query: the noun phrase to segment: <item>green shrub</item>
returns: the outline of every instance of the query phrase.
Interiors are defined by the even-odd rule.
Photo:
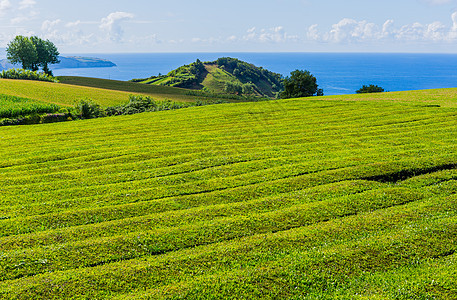
[[[5,79],[11,79],[32,80],[38,81],[55,82],[59,82],[56,78],[45,73],[40,73],[40,72],[21,69],[10,69],[8,70],[3,70],[0,74],[0,78]]]
[[[193,103],[175,102],[170,100],[160,101],[153,100],[151,97],[147,96],[131,95],[127,104],[118,106],[108,107],[105,111],[107,116],[120,115],[129,115],[143,112],[147,112],[169,110],[173,110],[193,106],[202,105],[202,103]]]
[[[68,121],[70,117],[70,121],[71,119],[71,115],[68,113],[56,113],[52,114],[48,114],[42,115],[40,119],[40,123],[52,123]]]
[[[75,107],[78,117],[82,119],[89,119],[101,117],[105,115],[105,112],[101,108],[99,104],[93,102],[92,100],[88,99],[83,99],[76,103]]]
[[[242,93],[242,85],[236,82],[226,82],[224,86],[224,92],[225,92],[229,94],[236,94],[241,95]]]
[[[369,86],[363,85],[360,89],[356,91],[357,94],[366,93],[377,93],[384,92],[384,90],[383,88],[376,85],[370,84]]]

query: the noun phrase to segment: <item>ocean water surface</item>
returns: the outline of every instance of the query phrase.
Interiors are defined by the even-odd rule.
[[[198,59],[202,61],[212,61],[224,56],[237,58],[286,76],[295,69],[308,70],[316,77],[319,87],[324,89],[324,95],[352,94],[363,85],[375,84],[381,86],[387,91],[395,91],[457,87],[457,54],[424,54],[374,53],[149,53],[127,54],[98,54],[63,54],[67,55],[92,56],[112,60],[118,67],[108,68],[70,69],[54,69],[54,75],[63,75],[82,76],[121,80],[129,80],[135,78],[145,78],[153,75],[164,74],[182,65],[191,63]]]

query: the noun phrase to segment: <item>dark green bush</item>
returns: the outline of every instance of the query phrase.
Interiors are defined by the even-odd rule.
[[[312,75],[309,71],[305,70],[300,70],[296,70],[291,72],[290,78],[289,76],[284,79],[284,90],[281,94],[281,98],[288,99],[286,98],[291,98],[308,97],[316,95],[319,96],[323,95],[323,90],[318,88],[317,81],[316,77]]]
[[[83,99],[76,103],[75,107],[77,115],[80,119],[89,119],[101,117],[105,116],[105,112],[101,109],[100,105],[96,103],[89,99]]]
[[[366,93],[377,93],[384,92],[384,90],[383,88],[376,85],[370,84],[369,86],[363,85],[360,89],[356,91],[357,94]]]
[[[226,82],[224,86],[224,92],[230,94],[234,94],[241,95],[242,93],[242,85],[236,82]]]
[[[40,123],[51,123],[62,122],[72,120],[71,115],[68,113],[55,113],[53,114],[46,114],[41,116]]]
[[[198,105],[194,103],[174,102],[170,100],[160,101],[154,101],[151,97],[145,96],[131,95],[127,104],[117,106],[109,107],[105,110],[106,115],[110,116],[117,115],[129,115],[144,112],[160,111],[167,110],[171,110],[183,108]]]

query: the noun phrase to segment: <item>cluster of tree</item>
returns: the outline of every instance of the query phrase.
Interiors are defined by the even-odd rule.
[[[190,73],[194,75],[198,81],[200,81],[204,80],[204,77],[207,71],[203,63],[198,59],[197,58],[196,62],[190,65]]]
[[[281,98],[289,98],[308,97],[316,95],[317,96],[323,96],[323,90],[318,88],[317,79],[309,71],[305,70],[296,70],[291,72],[291,76],[284,79],[284,90],[281,94]]]
[[[376,85],[370,84],[369,86],[363,85],[360,89],[356,91],[357,94],[366,93],[377,93],[384,92],[384,90],[383,88]]]
[[[60,62],[58,58],[59,53],[55,45],[48,40],[44,40],[36,36],[27,37],[19,35],[14,38],[8,45],[6,49],[7,59],[13,64],[21,64],[23,69],[38,71],[41,66],[44,73],[52,76],[52,72],[49,68],[49,64],[55,64]]]
[[[152,112],[159,111],[180,109],[198,105],[197,103],[185,102],[175,102],[170,100],[160,101],[155,100],[148,96],[144,96],[130,95],[128,103],[122,105],[109,107],[105,109],[104,114],[100,114],[100,109],[98,105],[86,100],[85,104],[89,107],[96,107],[92,110],[96,112],[95,114],[91,114],[91,110],[87,109],[88,113],[89,112],[85,118],[98,117],[103,116],[128,115],[135,114],[143,112]]]
[[[226,82],[224,85],[224,92],[229,94],[244,95],[251,95],[255,93],[255,85],[251,83],[248,83],[242,84],[238,82]]]
[[[203,87],[201,83],[204,79],[207,72],[203,63],[198,59],[195,62],[189,65],[185,65],[171,71],[166,75],[152,76],[146,79],[132,79],[131,82],[141,82],[147,80],[151,83],[162,80],[168,78],[165,85],[176,87],[192,89],[199,89]]]
[[[224,57],[217,59],[216,64],[221,68],[235,76],[239,80],[244,84],[252,83],[257,85],[257,87],[262,86],[257,83],[264,82],[271,86],[273,93],[279,92],[282,88],[282,82],[283,80],[282,75],[269,71],[261,67],[256,67],[256,66],[234,58]]]
[[[145,112],[153,112],[186,108],[196,106],[224,103],[220,101],[208,101],[204,102],[200,101],[192,102],[177,102],[169,100],[162,100],[164,101],[155,100],[149,96],[133,95],[129,95],[129,102],[125,104],[115,106],[111,106],[104,109],[98,104],[89,99],[83,99],[75,104],[75,110],[73,113],[73,119],[89,119],[109,116],[126,115],[130,115]]]

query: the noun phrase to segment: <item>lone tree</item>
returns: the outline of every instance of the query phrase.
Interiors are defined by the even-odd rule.
[[[309,97],[315,95],[319,96],[323,95],[323,89],[318,89],[318,85],[316,83],[316,78],[308,71],[304,70],[296,70],[291,72],[291,76],[284,79],[284,90],[281,94],[281,98],[286,98]]]
[[[28,69],[33,71],[37,71],[41,67],[44,72],[49,75],[53,75],[48,66],[50,64],[60,63],[58,57],[59,53],[55,45],[48,40],[43,40],[35,36],[27,37],[19,35],[14,38],[8,45],[6,50],[7,54],[7,59],[13,64],[21,63],[23,69]]]
[[[21,63],[23,69],[33,70],[37,60],[37,54],[36,49],[30,38],[22,36],[16,36],[8,45],[6,49],[7,55],[7,59],[13,64]]]
[[[370,84],[369,86],[363,85],[360,89],[356,91],[357,94],[366,93],[377,93],[384,92],[384,90],[383,88],[376,85],[374,85]]]
[[[60,60],[58,59],[59,53],[56,47],[53,43],[48,40],[43,40],[35,36],[33,36],[30,38],[35,47],[37,55],[37,64],[35,67],[36,71],[40,66],[44,72],[49,75],[52,75],[52,73],[48,66],[49,64],[53,64],[60,63]]]

